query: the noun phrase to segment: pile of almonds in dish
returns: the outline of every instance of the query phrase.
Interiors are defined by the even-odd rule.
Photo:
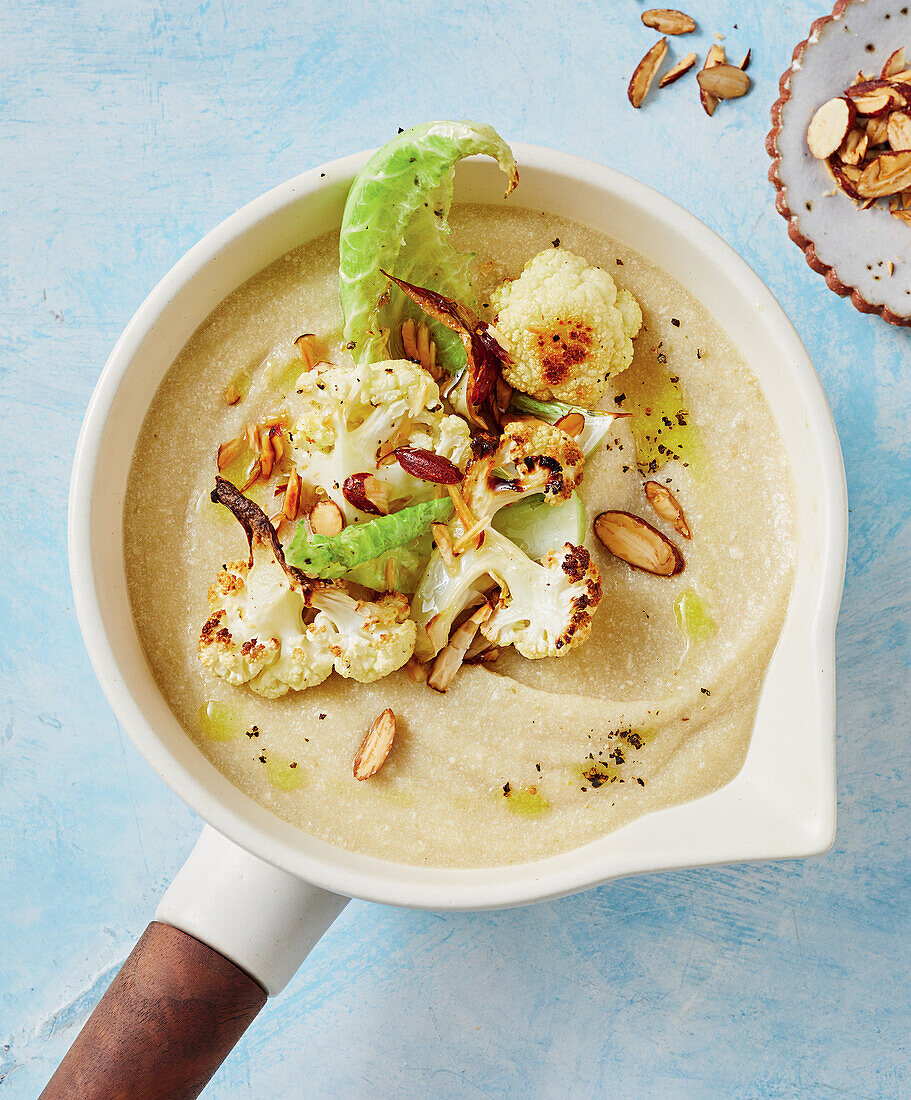
[[[879,77],[869,77],[859,72],[855,83],[845,89],[843,96],[830,99],[815,112],[807,131],[807,142],[811,155],[826,162],[839,188],[864,209],[887,197],[892,215],[911,225],[911,68],[906,67],[904,47],[894,52],[886,62]]]
[[[650,9],[642,13],[641,19],[644,25],[665,34],[645,55],[636,67],[628,87],[628,98],[633,107],[640,108],[667,55],[667,35],[675,36],[692,33],[696,28],[695,22],[688,14],[672,9]],[[709,48],[703,67],[697,74],[701,103],[707,114],[712,116],[720,100],[740,98],[750,89],[751,81],[746,72],[751,59],[751,51],[747,52],[739,66],[728,65],[724,49],[719,43]],[[694,66],[697,60],[696,52],[690,52],[659,78],[658,87],[662,88],[674,83]]]

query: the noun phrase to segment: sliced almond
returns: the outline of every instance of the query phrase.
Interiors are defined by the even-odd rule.
[[[702,72],[725,62],[726,56],[723,46],[714,43],[708,50]],[[709,116],[713,115],[719,101],[716,97],[708,93],[700,84],[700,98],[703,108]]]
[[[555,424],[555,426],[574,438],[577,438],[583,430],[585,425],[585,418],[583,414],[576,412],[571,412],[558,419]]]
[[[887,125],[887,139],[892,151],[911,151],[911,116],[903,111],[896,111],[889,114]]]
[[[899,89],[882,80],[869,80],[859,82],[845,89],[845,95],[853,101],[858,114],[869,116],[881,115],[890,109],[894,109],[906,105],[906,99]]]
[[[807,131],[807,145],[812,155],[817,159],[825,160],[840,148],[853,129],[856,112],[854,105],[848,98],[836,97],[827,101],[818,108],[812,118]]]
[[[901,193],[902,203],[902,209],[905,210],[911,209],[911,190],[906,190]]]
[[[675,82],[693,67],[697,59],[696,52],[691,52],[673,66],[668,72],[663,75],[659,81],[659,88],[665,87]]]
[[[628,88],[628,98],[634,108],[640,108],[648,92],[652,82],[667,54],[667,43],[666,38],[662,38],[647,52],[637,66],[630,81]]]
[[[248,469],[246,477],[243,484],[238,488],[241,493],[246,492],[260,477],[262,472],[260,459],[256,456]]]
[[[301,489],[302,484],[300,476],[294,471],[292,471],[284,495],[282,505],[282,512],[289,521],[293,521],[297,519],[299,509]]]
[[[452,569],[455,564],[452,543],[450,533],[446,524],[439,522],[431,523],[431,533],[434,541],[447,568]]]
[[[905,70],[906,63],[904,46],[902,46],[893,52],[886,61],[881,71],[881,78],[888,79]]]
[[[676,532],[689,541],[692,537],[691,530],[686,520],[683,509],[674,495],[667,487],[654,480],[648,480],[644,486],[644,492],[646,497],[658,516],[673,525]]]
[[[217,454],[217,467],[219,471],[223,470],[237,459],[245,448],[245,439],[242,437],[230,440],[220,445]]]
[[[849,197],[857,202],[862,198],[857,190],[856,185],[862,174],[862,168],[837,163],[834,158],[829,158],[827,164],[839,188]]]
[[[304,369],[308,371],[312,369],[318,358],[316,348],[317,337],[311,333],[299,335],[294,341],[304,365]]]
[[[492,615],[492,606],[486,602],[451,634],[448,644],[440,652],[434,660],[427,682],[429,686],[442,693],[446,691],[462,664],[465,656],[480,627]]]
[[[866,120],[866,130],[868,138],[868,146],[873,147],[887,142],[888,128],[888,118],[883,116],[871,117]]]
[[[346,478],[342,486],[342,492],[346,500],[356,508],[369,514],[376,515],[386,515],[389,511],[388,491],[385,483],[368,472],[362,472],[350,475]]]
[[[392,708],[386,708],[372,724],[353,762],[353,774],[355,779],[362,781],[374,776],[385,763],[393,744],[396,731],[396,719]]]
[[[692,33],[696,28],[696,23],[692,17],[682,12],[672,9],[648,9],[641,14],[641,21],[645,26],[667,35],[678,35]]]
[[[852,166],[858,165],[865,155],[869,144],[869,138],[865,129],[855,128],[850,131],[838,151],[838,156],[842,163]]]
[[[856,185],[857,192],[863,198],[875,199],[893,194],[911,187],[911,151],[883,152],[868,163]]]
[[[748,48],[747,52],[741,62],[739,67],[743,72],[747,71],[751,63],[751,57],[752,53],[751,48]]]
[[[633,567],[656,576],[671,576],[682,572],[685,566],[684,558],[678,548],[660,532],[641,518],[623,511],[606,511],[597,516],[594,522],[594,533],[609,552]]]
[[[231,381],[225,388],[223,392],[223,397],[227,405],[232,406],[238,403],[242,397],[242,393],[235,383]]]
[[[911,225],[911,209],[904,209],[900,210],[894,210],[891,215],[897,218],[906,224]]]
[[[701,88],[718,100],[727,100],[741,97],[747,93],[751,85],[750,77],[741,69],[735,66],[720,63],[709,69],[704,69],[697,74],[697,79]]]
[[[344,526],[344,518],[337,504],[333,501],[319,501],[311,510],[309,516],[309,523],[312,533],[328,537],[332,537],[339,534]]]
[[[466,529],[472,527],[475,523],[475,518],[469,509],[467,504],[461,492],[456,485],[450,484],[445,486],[452,501],[456,512],[463,525]]]

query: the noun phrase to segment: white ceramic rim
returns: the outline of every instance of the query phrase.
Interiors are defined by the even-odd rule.
[[[744,769],[729,785],[701,799],[652,814],[584,847],[537,862],[491,868],[449,869],[404,865],[338,849],[297,830],[241,794],[192,746],[199,758],[191,767],[176,757],[153,728],[124,675],[107,633],[100,607],[93,551],[94,494],[100,448],[108,418],[130,363],[165,308],[228,245],[286,206],[351,178],[370,154],[355,154],[304,173],[258,197],[214,228],[171,269],[144,301],[115,345],[91,398],[76,447],[69,503],[68,546],[76,611],[91,662],[115,714],[144,757],[172,790],[210,825],[253,854],[324,889],[381,903],[437,909],[482,909],[516,905],[572,893],[624,875],[745,860],[800,856],[823,852],[833,841],[835,825],[834,679],[834,633],[844,575],[847,528],[847,497],[841,451],[824,391],[800,339],[777,300],[743,259],[698,219],[656,191],[612,169],[584,159],[518,143],[514,147],[521,168],[554,176],[554,181],[578,182],[648,211],[649,216],[723,272],[733,291],[752,303],[792,369],[817,452],[819,471],[813,507],[818,512],[820,548],[815,556],[811,619],[804,623],[807,665],[802,687],[812,698],[817,723],[807,761],[811,774],[798,777],[805,789],[790,792],[792,818],[806,802],[806,813],[793,819],[767,814],[762,793]],[[599,850],[611,838],[635,839],[606,856]]]

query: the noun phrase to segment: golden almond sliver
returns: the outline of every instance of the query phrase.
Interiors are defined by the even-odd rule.
[[[875,199],[888,196],[911,187],[911,151],[901,151],[881,154],[871,161],[864,170],[856,185],[857,192],[863,199]]]
[[[895,111],[888,116],[887,129],[887,138],[892,151],[911,151],[911,116],[901,111]]]
[[[667,51],[667,43],[666,38],[662,38],[647,52],[637,66],[630,81],[628,88],[628,97],[631,104],[635,109],[641,107],[653,80],[665,58]]]
[[[749,90],[751,83],[750,76],[737,66],[720,63],[708,69],[704,69],[697,74],[697,79],[701,88],[718,100],[727,100],[741,97]],[[835,148],[839,145],[847,130],[846,125]]]
[[[644,25],[662,34],[677,35],[692,33],[696,28],[696,23],[692,17],[680,11],[673,9],[649,9],[642,13],[641,20]]]
[[[727,62],[724,47],[716,43],[711,46],[708,50],[702,71]],[[703,108],[709,116],[713,115],[719,101],[716,97],[708,92],[700,84],[700,100]]]
[[[696,52],[691,52],[673,66],[668,72],[663,75],[659,81],[659,88],[663,88],[675,82],[693,67],[697,59]]]

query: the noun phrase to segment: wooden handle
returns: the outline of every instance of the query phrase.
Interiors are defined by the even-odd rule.
[[[252,978],[210,947],[168,924],[151,922],[42,1093],[40,1100],[190,1100],[197,1097],[266,1001],[266,993]]]

